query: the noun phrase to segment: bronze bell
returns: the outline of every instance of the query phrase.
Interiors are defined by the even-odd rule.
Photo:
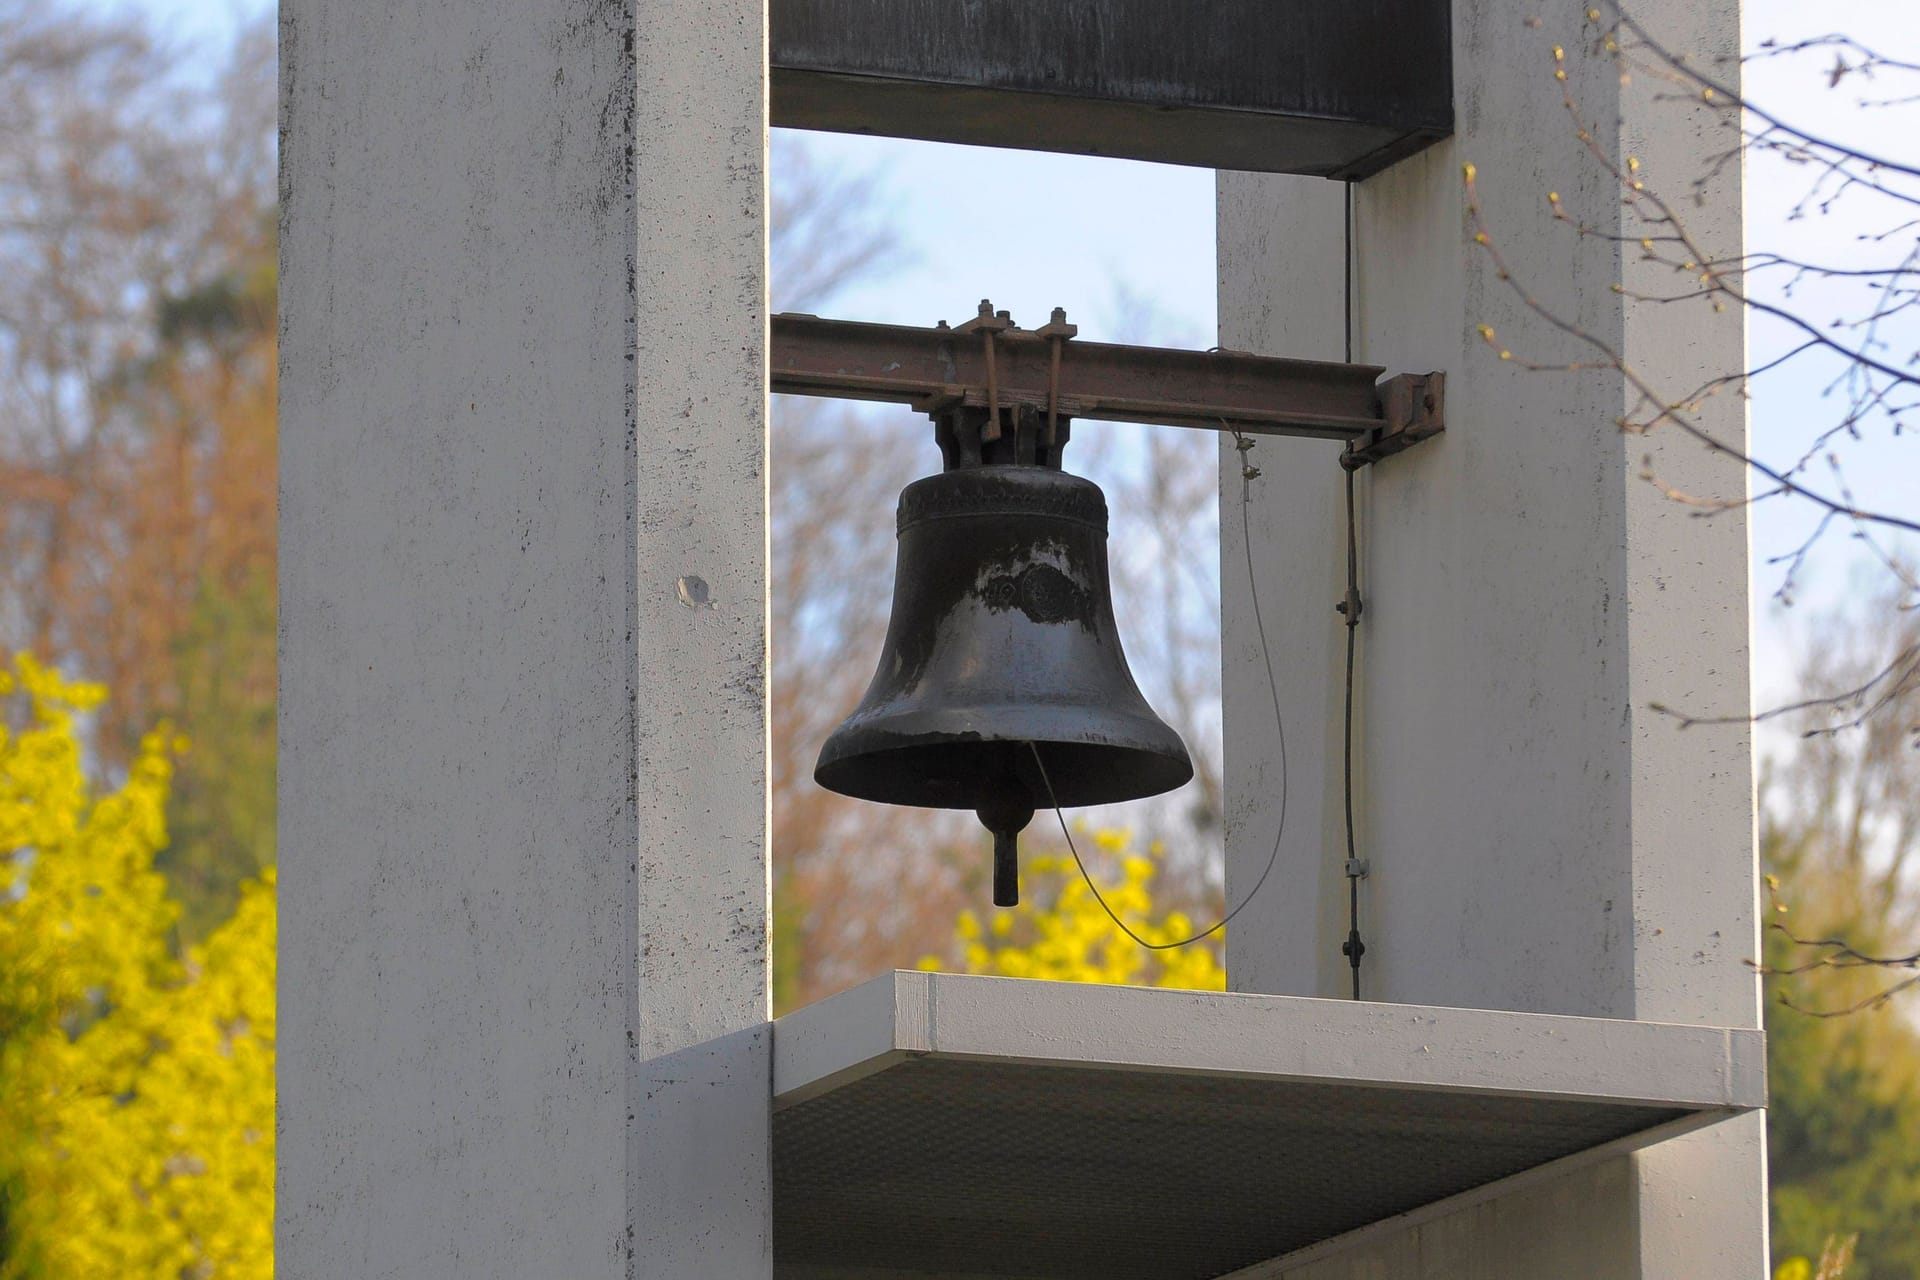
[[[816,763],[815,780],[830,790],[874,802],[974,811],[994,836],[994,902],[1005,907],[1018,902],[1016,837],[1040,808],[1112,803],[1166,792],[1191,780],[1193,767],[1180,736],[1152,711],[1130,676],[1112,610],[1106,553],[1107,511],[1099,486],[1058,469],[1067,424],[1042,425],[1031,412],[1016,413],[1013,431],[988,433],[986,411],[959,409],[935,417],[946,470],[908,485],[898,501],[896,578],[888,633],[875,675],[861,703],[827,740]]]

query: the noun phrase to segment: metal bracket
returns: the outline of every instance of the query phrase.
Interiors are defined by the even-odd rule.
[[[1444,373],[1435,371],[1425,374],[1398,374],[1384,380],[1378,388],[1384,422],[1369,435],[1350,444],[1349,453],[1354,466],[1374,463],[1400,452],[1444,430]]]

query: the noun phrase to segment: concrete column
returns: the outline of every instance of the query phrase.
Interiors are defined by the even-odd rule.
[[[1758,986],[1743,961],[1757,953],[1750,741],[1744,728],[1680,730],[1650,703],[1737,714],[1748,707],[1746,530],[1741,510],[1701,521],[1640,478],[1644,459],[1674,488],[1731,497],[1746,492],[1742,468],[1667,429],[1625,436],[1614,423],[1640,409],[1619,372],[1538,373],[1500,359],[1476,331],[1484,323],[1517,355],[1551,363],[1594,354],[1531,316],[1469,239],[1461,172],[1472,161],[1499,245],[1532,291],[1677,396],[1744,363],[1742,318],[1703,306],[1630,305],[1614,286],[1669,293],[1681,282],[1551,220],[1546,196],[1556,191],[1572,218],[1624,229],[1617,185],[1583,155],[1549,52],[1564,43],[1573,87],[1601,145],[1683,195],[1727,137],[1685,108],[1651,101],[1660,85],[1623,85],[1569,10],[1537,31],[1512,0],[1456,0],[1453,17],[1457,136],[1354,188],[1354,359],[1405,371],[1446,370],[1448,432],[1358,478],[1364,617],[1356,698],[1356,824],[1372,874],[1362,887],[1363,991],[1372,1000],[1758,1026]],[[1335,448],[1310,441],[1261,443],[1247,526],[1287,727],[1286,829],[1276,878],[1228,932],[1230,983],[1239,990],[1341,996],[1348,990],[1340,741],[1345,525]],[[1751,1277],[1765,1270],[1764,1145],[1757,1117],[1675,1141],[1631,1161],[1574,1174],[1574,1193],[1530,1187],[1527,1209],[1495,1200],[1297,1272],[1301,1277],[1455,1275],[1463,1247],[1494,1275]],[[1225,173],[1219,185],[1221,343],[1273,354],[1337,359],[1345,320],[1343,195],[1332,183]],[[1265,865],[1280,807],[1279,752],[1247,593],[1237,457],[1225,452],[1222,479],[1230,900],[1237,901]],[[1704,60],[1738,48],[1735,0],[1686,0],[1660,9],[1661,37]],[[1739,171],[1720,171],[1690,224],[1718,252],[1741,244]],[[1741,401],[1708,401],[1703,420],[1725,439],[1745,441]],[[1582,1270],[1546,1266],[1568,1240],[1591,1242]],[[1633,1249],[1600,1249],[1627,1230]]]
[[[470,0],[282,1],[281,894],[278,1268],[284,1277],[746,1277],[770,1275],[765,705],[765,8],[748,0],[663,0],[523,6]]]

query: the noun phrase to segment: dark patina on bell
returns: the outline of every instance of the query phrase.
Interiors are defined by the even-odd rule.
[[[1107,509],[1098,485],[1057,469],[1066,423],[1049,433],[1029,418],[984,443],[985,412],[958,409],[936,419],[947,470],[911,484],[901,494],[897,516],[897,564],[891,619],[877,671],[860,705],[826,741],[815,768],[815,781],[830,790],[869,801],[934,808],[973,809],[995,838],[994,901],[1003,906],[1018,902],[1016,837],[1038,809],[1111,803],[1158,794],[1186,784],[1194,772],[1183,742],[1149,707],[1130,674],[1113,616],[1106,553]]]

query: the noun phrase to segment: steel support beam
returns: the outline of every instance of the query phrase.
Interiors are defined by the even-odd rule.
[[[1066,340],[1042,330],[1024,330],[988,316],[957,328],[884,325],[782,313],[773,317],[770,388],[777,393],[899,403],[929,412],[953,405],[1052,408],[1068,419],[1130,422],[1349,441],[1364,462],[1396,452],[1443,429],[1443,375],[1395,375],[1383,381],[1381,367],[1265,357],[1230,351],[1194,351]]]
[[[968,0],[772,0],[770,8],[771,115],[774,125],[1238,169],[1361,179],[1453,132],[1449,0]]]

